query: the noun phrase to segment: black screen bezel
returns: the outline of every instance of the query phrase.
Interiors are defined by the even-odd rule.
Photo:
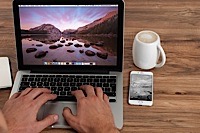
[[[17,51],[18,69],[20,70],[24,70],[39,71],[46,72],[51,71],[58,72],[77,71],[77,70],[82,71],[104,71],[102,70],[109,71],[122,71],[123,57],[123,30],[124,6],[124,2],[121,0],[83,0],[85,1],[77,0],[65,0],[67,1],[61,0],[55,0],[57,1],[49,0],[16,0],[14,1],[13,2],[13,7],[14,21],[15,29],[16,45]],[[97,5],[99,4],[103,4],[107,5],[112,4],[117,4],[118,6],[118,32],[117,43],[118,41],[117,48],[117,65],[115,66],[97,66],[93,65],[89,66],[85,66],[77,65],[79,66],[73,65],[45,65],[45,68],[44,65],[24,65],[23,62],[22,41],[21,43],[21,33],[19,11],[19,6],[17,5]]]

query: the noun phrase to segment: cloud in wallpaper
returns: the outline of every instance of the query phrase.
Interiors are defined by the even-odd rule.
[[[64,31],[66,29],[76,29],[80,27],[84,26],[100,18],[104,17],[107,13],[112,11],[117,10],[117,7],[58,7],[32,7],[21,7],[19,11],[20,11],[20,17],[21,25],[21,29],[28,30],[31,28],[44,24],[44,23],[53,25],[62,31]]]

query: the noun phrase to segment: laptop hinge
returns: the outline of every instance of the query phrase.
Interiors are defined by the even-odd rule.
[[[109,71],[103,70],[85,70],[79,71],[81,70],[77,71],[78,70],[74,71],[76,70],[72,71],[74,70],[66,71],[52,70],[44,70],[46,71],[42,70],[31,70],[31,73],[44,73],[59,74],[109,74]]]

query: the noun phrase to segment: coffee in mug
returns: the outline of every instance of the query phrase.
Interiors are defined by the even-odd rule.
[[[166,60],[166,56],[164,51],[162,47],[161,46],[160,42],[160,38],[158,34],[152,31],[150,31],[144,30],[146,31],[142,31],[136,34],[135,39],[134,37],[133,47],[132,51],[134,64],[138,67],[145,70],[154,68],[154,67],[158,68],[163,66],[165,64]],[[160,56],[160,55],[162,56],[162,60],[159,64],[157,63]]]

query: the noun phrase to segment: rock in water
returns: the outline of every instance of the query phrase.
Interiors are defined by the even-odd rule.
[[[37,47],[42,47],[44,45],[42,44],[36,44]]]
[[[68,45],[73,45],[73,43],[71,42],[69,42]]]
[[[86,43],[83,45],[87,48],[91,46],[92,45]]]
[[[84,49],[78,51],[81,53],[84,53]]]
[[[64,43],[65,43],[65,40],[62,40],[59,42]]]
[[[38,50],[35,48],[29,48],[25,51],[28,53],[34,52]]]
[[[107,59],[108,55],[108,53],[103,53],[97,52],[97,56],[103,59]]]
[[[61,44],[56,45],[59,47],[63,47],[63,45]]]
[[[73,45],[78,48],[78,47],[82,47],[82,45],[78,44]]]
[[[67,50],[67,52],[72,53],[76,51],[73,50]]]
[[[105,44],[103,42],[99,42],[94,45],[98,46],[103,46]]]
[[[88,50],[84,53],[88,56],[95,56],[95,52],[91,51],[92,50]]]
[[[91,42],[90,45],[95,45],[95,43]]]
[[[49,51],[39,51],[35,54],[35,58],[41,58],[45,57],[48,52]]]
[[[49,49],[57,49],[59,47],[56,45],[53,45],[49,46]]]

